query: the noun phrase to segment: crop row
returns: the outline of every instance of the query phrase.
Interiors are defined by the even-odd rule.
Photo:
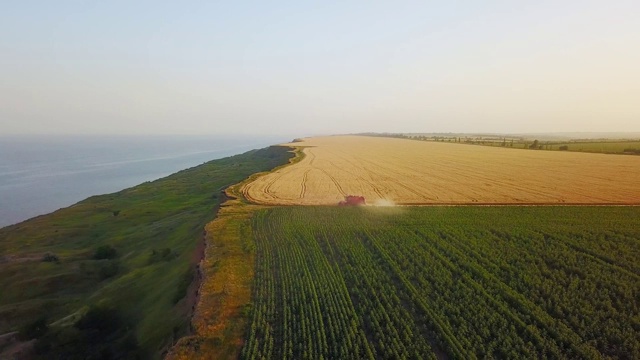
[[[640,358],[639,271],[632,255],[640,251],[640,230],[633,225],[640,211],[636,208],[414,208],[410,209],[332,208],[298,208],[290,207],[259,211],[253,221],[256,250],[256,266],[251,324],[242,353],[244,359],[279,358],[289,359],[322,358],[435,358],[445,354],[452,358],[466,359],[490,357],[517,358]]]

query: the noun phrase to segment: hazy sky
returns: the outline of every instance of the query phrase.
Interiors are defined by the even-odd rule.
[[[640,1],[393,1],[251,2],[229,1],[36,1],[4,1],[0,13],[0,134],[24,133],[137,134],[143,133],[260,134],[283,133],[297,135],[374,131],[405,132],[446,132],[640,131]]]

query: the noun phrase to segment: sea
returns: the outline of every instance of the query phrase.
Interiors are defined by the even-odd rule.
[[[275,136],[251,137],[231,136],[22,136],[0,136],[0,228],[69,206],[90,196],[115,192],[144,182],[161,178],[181,170],[214,160],[279,143],[287,142],[292,139]]]

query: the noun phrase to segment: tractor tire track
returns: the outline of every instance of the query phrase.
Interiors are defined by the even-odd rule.
[[[306,188],[306,183],[308,179],[308,173],[313,169],[308,169],[304,172],[301,183],[301,188],[300,193],[298,197],[299,199],[303,199],[306,193],[307,187]]]
[[[334,184],[338,190],[342,195],[343,196],[347,196],[346,192],[344,191],[342,187],[339,183],[333,176],[329,174],[329,172],[323,169],[318,169],[321,171],[330,178],[330,179]]]
[[[351,174],[355,175],[355,179],[363,182],[369,186],[370,186],[373,191],[382,199],[384,199],[387,197],[382,193],[382,189],[377,187],[372,181],[368,180],[361,176],[356,173]],[[347,159],[346,157],[338,155],[334,155],[339,157],[342,161],[346,162],[354,168],[355,168],[359,167],[354,162]]]
[[[279,199],[279,198],[275,193],[275,192],[271,190],[272,186],[279,180],[284,176],[282,175],[280,175],[276,177],[271,181],[264,187],[264,192],[265,194],[270,196],[274,199]]]

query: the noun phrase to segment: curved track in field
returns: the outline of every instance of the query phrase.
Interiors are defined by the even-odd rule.
[[[302,143],[289,144],[304,153],[304,157],[298,162],[257,178],[243,189],[247,199],[256,203],[271,205],[335,205],[347,195],[362,195],[370,204],[381,200],[401,205],[640,205],[640,156],[594,154],[551,151],[499,148],[376,137],[352,136],[331,136],[305,139]]]

